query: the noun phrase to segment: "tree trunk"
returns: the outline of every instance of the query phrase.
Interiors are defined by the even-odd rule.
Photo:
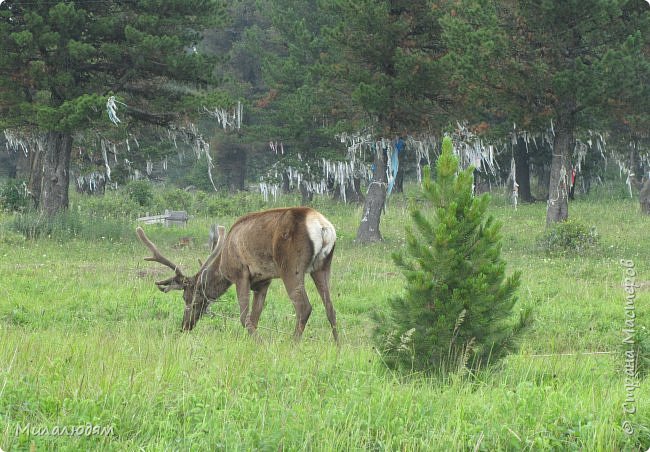
[[[637,151],[633,148],[631,148],[629,156],[629,168],[631,172],[630,177],[633,183],[635,183],[639,187],[641,186],[643,177],[643,168]]]
[[[489,179],[485,176],[475,169],[473,172],[474,182],[474,193],[476,196],[480,195],[484,193],[490,193]]]
[[[348,202],[352,202],[358,204],[364,203],[364,196],[361,190],[361,177],[353,177],[352,182],[346,189],[346,195]]]
[[[350,182],[346,184],[344,188],[345,192],[345,203],[354,203],[359,204],[363,203],[365,198],[361,190],[361,181],[360,177],[353,177]],[[328,190],[332,190],[332,198],[338,202],[343,202],[344,199],[341,193],[341,187],[334,187],[330,180],[328,183]]]
[[[0,131],[0,176],[3,175],[10,179],[15,179],[17,176],[17,156],[23,153],[15,150],[9,150],[3,135]]]
[[[587,194],[589,194],[590,190],[591,181],[591,177],[587,177],[584,175],[581,176],[581,181],[583,189],[583,193],[586,195]]]
[[[398,167],[398,171],[396,177],[393,189],[394,192],[399,193],[403,193],[404,177],[404,168],[405,162],[400,162],[400,166]]]
[[[290,183],[291,182],[288,175],[286,173],[282,173],[281,178],[282,176],[281,188],[281,192],[285,194],[289,194],[291,190]]]
[[[31,197],[35,207],[39,208],[42,189],[42,182],[44,170],[43,165],[44,148],[38,143],[29,150],[24,160],[23,161],[24,165],[21,170],[26,172],[27,185],[29,193]]]
[[[639,197],[641,210],[645,214],[650,215],[650,179],[646,179],[640,191]]]
[[[236,192],[245,189],[247,154],[245,146],[233,143],[225,143],[218,148],[216,160],[219,173],[219,181],[220,185],[225,185],[230,192]]]
[[[46,216],[51,217],[60,211],[68,208],[69,173],[72,144],[72,138],[71,134],[63,132],[48,132],[45,136],[42,159],[42,171],[40,188],[40,194],[38,198],[38,207]]]
[[[521,202],[529,203],[534,201],[531,193],[530,180],[530,161],[526,143],[523,138],[518,138],[515,155],[515,163],[516,181],[518,185],[518,197]]]
[[[305,206],[309,204],[313,199],[313,192],[309,191],[307,187],[307,185],[305,181],[301,181],[299,188],[301,195],[301,206]]]
[[[374,164],[375,168],[373,179],[369,187],[363,208],[363,216],[357,232],[356,240],[362,243],[381,241],[382,237],[379,229],[380,219],[385,203],[387,186],[386,163],[386,157],[384,149],[379,149],[375,154]]]
[[[24,180],[29,182],[31,172],[30,170],[31,166],[30,159],[30,153],[25,154],[25,152],[21,149],[13,151],[16,156],[16,165],[15,178]]]
[[[568,185],[570,174],[570,154],[574,144],[574,119],[572,113],[567,113],[559,116],[555,129],[555,134],[552,153],[546,222],[547,226],[555,222],[564,221],[568,218]]]

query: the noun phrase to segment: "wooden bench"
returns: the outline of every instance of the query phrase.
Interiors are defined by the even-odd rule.
[[[186,226],[189,216],[186,211],[175,211],[165,210],[164,214],[149,216],[141,217],[136,220],[145,224],[162,224],[166,227],[174,225]]]

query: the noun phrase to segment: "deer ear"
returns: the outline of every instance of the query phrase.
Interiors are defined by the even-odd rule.
[[[179,284],[160,285],[156,283],[157,286],[162,292],[167,293],[173,290],[182,290],[185,288]]]
[[[185,287],[191,284],[191,280],[187,277],[179,278],[175,276],[167,279],[155,282],[156,286],[162,291],[166,293],[172,290],[184,290]]]

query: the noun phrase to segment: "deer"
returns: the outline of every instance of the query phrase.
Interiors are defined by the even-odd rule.
[[[238,218],[227,233],[222,225],[216,228],[216,238],[209,256],[194,276],[186,276],[177,265],[162,255],[140,226],[135,230],[141,242],[151,251],[152,255],[144,260],[159,263],[173,270],[174,276],[154,283],[164,293],[174,290],[182,290],[185,307],[182,325],[182,331],[191,331],[213,301],[217,301],[234,283],[240,310],[240,322],[251,336],[258,337],[257,328],[270,283],[274,279],[281,279],[295,309],[296,319],[294,338],[300,340],[312,310],[305,288],[305,274],[310,275],[322,300],[335,342],[339,343],[335,312],[330,295],[331,264],[336,241],[335,227],[320,212],[308,207],[291,207],[274,209],[251,213]],[[252,307],[249,311],[250,295],[251,290],[253,294]]]

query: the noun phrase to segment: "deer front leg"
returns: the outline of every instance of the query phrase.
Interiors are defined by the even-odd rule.
[[[266,281],[268,282],[259,283],[252,287],[253,291],[253,302],[251,311],[246,320],[246,327],[252,337],[258,341],[261,341],[257,329],[259,318],[263,309],[266,295],[271,281]]]
[[[250,321],[249,316],[250,285],[248,277],[244,277],[236,282],[236,290],[239,304],[240,308],[240,321],[243,327],[251,331],[249,324]]]
[[[270,285],[270,280],[255,287],[253,299],[253,303],[251,312],[250,317],[250,323],[254,329],[257,329],[258,324],[260,316],[264,306],[264,304],[268,289]]]

